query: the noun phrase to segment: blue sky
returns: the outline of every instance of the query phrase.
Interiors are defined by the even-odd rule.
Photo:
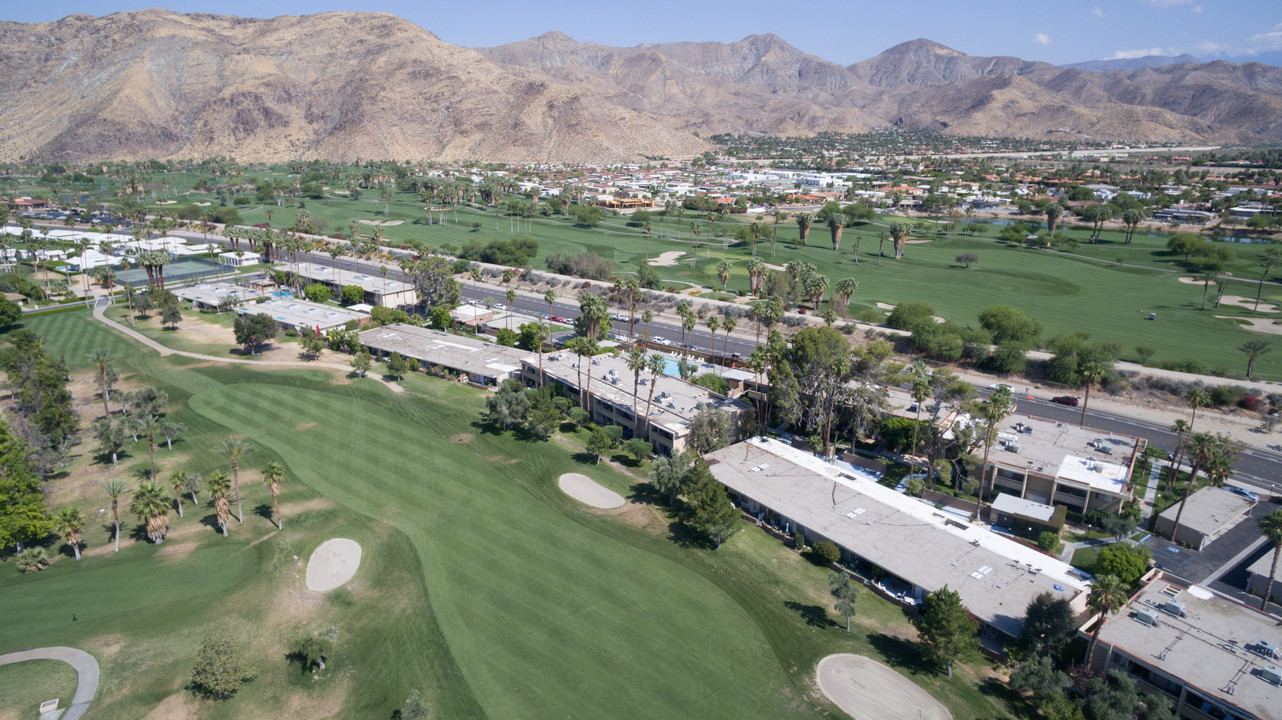
[[[356,9],[389,12],[426,28],[448,42],[471,47],[495,45],[535,36],[549,30],[560,30],[581,41],[627,46],[648,42],[712,40],[730,42],[754,33],[774,32],[799,49],[842,64],[857,62],[905,40],[926,37],[972,55],[1007,55],[1056,63],[1141,55],[1191,53],[1204,59],[1257,57],[1274,61],[1282,55],[1282,3],[1275,0],[994,0],[967,3],[954,0],[916,0],[909,2],[846,0],[824,3],[796,3],[785,0],[705,0],[701,2],[662,0],[623,3],[606,0],[504,0],[449,2],[414,0],[369,0],[363,3],[291,0],[174,0],[164,7],[180,12],[208,12],[260,17]],[[76,12],[99,15],[154,6],[155,2],[47,0],[0,9],[0,19],[23,22],[50,21]]]

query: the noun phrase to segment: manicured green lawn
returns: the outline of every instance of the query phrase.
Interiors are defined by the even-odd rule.
[[[414,687],[425,692],[438,717],[832,717],[835,710],[812,692],[814,664],[829,652],[862,652],[894,665],[939,697],[958,718],[1011,717],[1010,697],[967,666],[949,680],[925,663],[900,610],[865,591],[854,631],[848,634],[833,619],[823,571],[748,524],[718,551],[683,545],[680,532],[645,507],[609,514],[586,509],[561,494],[555,482],[563,472],[582,472],[627,495],[646,495],[645,486],[605,464],[596,465],[561,441],[537,444],[478,424],[483,392],[419,375],[405,379],[405,394],[394,394],[372,379],[338,383],[320,371],[269,372],[157,357],[149,351],[126,355],[123,375],[158,385],[169,394],[173,418],[187,426],[180,460],[161,460],[163,477],[175,466],[206,473],[227,463],[214,449],[221,437],[240,432],[256,447],[241,470],[248,519],[225,540],[208,525],[211,510],[190,508],[164,546],[128,545],[118,555],[102,552],[108,534],[93,504],[88,556],[80,564],[64,557],[43,573],[24,577],[0,565],[0,606],[24,622],[0,625],[0,649],[61,644],[85,647],[103,663],[100,715],[139,718],[168,698],[191,702],[183,690],[198,642],[213,630],[228,630],[242,640],[262,675],[234,700],[205,712],[211,717],[243,717],[247,708],[320,715],[323,707],[338,707],[346,717],[386,717]],[[355,538],[366,550],[351,590],[320,600],[300,587],[302,563],[321,540],[336,536]],[[316,682],[282,660],[287,641],[301,631],[334,626],[339,634],[332,670]],[[262,515],[267,497],[254,472],[275,458],[288,466],[286,531],[276,534]],[[91,325],[71,330],[102,340]]]
[[[1082,570],[1087,573],[1094,574],[1099,549],[1094,547],[1086,547],[1075,550],[1070,564],[1075,567]]]
[[[61,661],[47,660],[31,660],[0,667],[0,696],[3,700],[3,705],[0,709],[0,718],[36,717],[41,702],[58,699],[58,708],[68,708],[77,686],[76,674],[71,666]]]

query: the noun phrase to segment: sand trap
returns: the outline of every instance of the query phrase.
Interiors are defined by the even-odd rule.
[[[602,486],[587,476],[576,473],[569,473],[560,476],[558,484],[561,490],[571,497],[583,503],[596,508],[608,509],[620,507],[625,503],[624,497]]]
[[[196,203],[192,203],[196,206],[203,207],[207,207],[211,206],[211,202],[194,202]]]
[[[684,251],[669,251],[661,254],[656,258],[649,260],[648,263],[653,266],[677,266],[677,259],[686,254]]]
[[[313,552],[308,562],[306,576],[307,587],[312,591],[327,592],[343,585],[355,575],[360,563],[362,551],[361,546],[354,540],[342,538],[334,538],[324,542]]]
[[[156,205],[157,204],[160,205],[164,205],[175,204],[178,202],[174,200],[164,200],[162,201],[157,201]]]
[[[934,241],[932,239],[910,239],[903,242],[906,244],[926,244]]]
[[[782,272],[786,272],[786,267],[774,264],[767,263],[763,263],[763,266],[768,269],[777,271]]]
[[[396,220],[382,221],[363,219],[358,221],[362,224],[376,226],[396,226],[402,224],[404,220]]]
[[[891,304],[881,302],[877,302],[876,306],[884,310],[893,311],[896,306]],[[947,322],[946,318],[939,316],[932,316],[933,320],[938,324],[943,324]]]
[[[835,704],[850,716],[862,720],[951,720],[951,713],[928,693],[910,680],[889,667],[866,657],[850,654],[834,654],[821,659],[817,667],[817,679],[821,690]]]
[[[1220,304],[1228,305],[1250,309],[1254,308],[1254,299],[1241,296],[1231,295],[1225,295],[1220,299]],[[1261,301],[1259,305],[1259,312],[1273,313],[1277,311],[1277,305],[1269,302]]]
[[[1249,318],[1230,316],[1214,316],[1219,318],[1232,320],[1239,323],[1245,323],[1243,327],[1249,330],[1271,334],[1282,335],[1282,325],[1274,324],[1278,321],[1271,319]]]

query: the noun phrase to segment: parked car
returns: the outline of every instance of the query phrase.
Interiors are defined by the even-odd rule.
[[[656,336],[651,340],[655,343],[662,345],[671,345],[670,341],[665,338],[661,336]]]
[[[568,321],[564,317],[558,316],[551,316],[550,319],[551,322],[562,323],[567,323]]]
[[[1235,486],[1227,486],[1224,488],[1230,492],[1258,503],[1260,501],[1260,497],[1257,493]]]
[[[1050,399],[1050,401],[1054,403],[1075,407],[1079,405],[1079,399],[1074,396],[1057,396]]]
[[[1004,388],[1009,391],[1013,392],[1013,388],[1009,384],[1001,383],[995,383],[988,386],[989,389],[994,391],[999,390]]]
[[[501,310],[506,310],[506,306],[502,303],[495,303],[493,306],[494,309]]]

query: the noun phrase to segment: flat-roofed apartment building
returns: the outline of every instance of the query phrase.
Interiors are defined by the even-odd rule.
[[[344,286],[358,286],[364,291],[364,303],[376,306],[394,307],[414,305],[417,301],[416,292],[411,284],[377,275],[373,275],[305,262],[297,264],[279,264],[273,269],[296,273],[308,283],[319,283],[329,287],[335,298],[340,297]]]
[[[387,356],[396,351],[407,359],[413,358],[424,364],[444,368],[452,372],[465,374],[470,382],[480,385],[494,385],[507,378],[520,378],[522,361],[531,356],[529,351],[498,345],[487,341],[404,324],[395,324],[363,331],[359,336],[359,342],[376,356]]]
[[[996,492],[1008,493],[1045,505],[1065,505],[1069,510],[1081,513],[1089,509],[1114,512],[1120,510],[1122,503],[1132,497],[1131,474],[1144,444],[1142,439],[1024,415],[1012,415],[1003,422],[989,456],[984,478],[990,498]],[[969,422],[965,415],[955,422]]]
[[[1188,720],[1275,720],[1282,716],[1282,627],[1280,618],[1267,614],[1199,585],[1186,584],[1158,573],[1100,630],[1099,642],[1089,665],[1096,671],[1115,669],[1133,676],[1145,689],[1156,691],[1171,699],[1177,715]],[[1089,638],[1092,622],[1082,627],[1079,634]]]
[[[686,448],[692,420],[702,407],[710,406],[726,410],[736,428],[742,429],[751,408],[745,403],[727,398],[674,376],[641,374],[635,398],[633,394],[634,377],[623,358],[609,353],[597,356],[580,366],[580,357],[571,352],[561,351],[543,355],[542,371],[545,382],[558,384],[571,398],[578,398],[580,381],[588,397],[588,407],[592,421],[598,424],[615,424],[625,428],[625,437],[645,437],[662,453],[680,452]],[[539,385],[539,361],[536,355],[523,360],[525,382],[530,385]],[[647,404],[649,408],[648,422],[646,418]]]
[[[325,332],[331,329],[344,328],[348,322],[355,322],[359,325],[368,322],[369,314],[356,312],[343,308],[318,304],[296,299],[271,299],[261,303],[256,302],[240,306],[234,311],[240,316],[245,317],[260,314],[265,314],[275,319],[280,326],[287,330]]]
[[[958,593],[965,607],[982,625],[1008,639],[1020,636],[1028,603],[1043,592],[1066,600],[1077,613],[1084,612],[1088,588],[1085,578],[1067,563],[939,510],[932,505],[880,485],[870,476],[820,459],[777,440],[757,437],[705,455],[713,476],[724,485],[742,509],[775,526],[803,532],[808,542],[830,540],[841,549],[844,562],[867,563],[881,569],[880,579],[888,577],[908,585],[900,600],[909,606],[919,603],[925,595],[947,586]]]
[[[1191,547],[1199,551],[1247,518],[1256,503],[1251,499],[1238,495],[1223,488],[1208,486],[1194,493],[1184,500],[1169,507],[1157,517],[1154,530],[1159,535]],[[1172,537],[1177,515],[1180,521],[1176,536]]]

